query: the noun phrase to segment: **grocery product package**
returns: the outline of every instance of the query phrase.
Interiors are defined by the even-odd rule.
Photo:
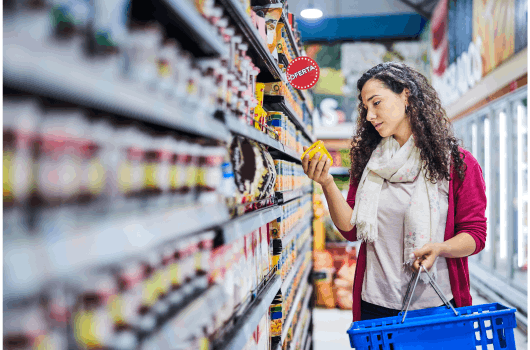
[[[354,259],[344,261],[342,266],[337,273],[337,277],[334,281],[334,293],[336,302],[338,307],[342,309],[352,309],[352,301],[353,279],[354,279],[356,263]]]
[[[333,290],[333,274],[334,270],[333,265],[333,256],[327,251],[315,251],[313,256],[314,260],[314,282],[317,296],[316,305],[328,308],[335,308],[335,302]]]
[[[283,96],[285,92],[285,84],[284,86],[282,82],[273,82],[269,83],[265,83],[264,86],[264,94],[266,95],[279,96]]]
[[[281,17],[283,9],[283,4],[272,4],[264,6],[255,6],[252,8],[258,16],[265,18],[266,23],[267,27],[267,43],[270,53],[272,53],[275,51],[277,42],[277,35],[276,28],[279,21]]]

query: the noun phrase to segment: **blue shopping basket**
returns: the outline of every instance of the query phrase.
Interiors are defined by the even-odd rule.
[[[347,332],[350,338],[350,345],[357,350],[421,350],[425,349],[476,350],[505,349],[509,350],[516,349],[513,329],[517,326],[515,316],[516,309],[506,307],[499,303],[495,303],[465,307],[455,309],[447,300],[436,283],[422,265],[422,267],[429,277],[431,284],[446,306],[410,311],[406,323],[407,311],[410,304],[410,298],[406,310],[405,307],[409,294],[412,281],[416,280],[412,294],[413,294],[419,278],[419,273],[415,273],[408,288],[403,304],[402,311],[399,316],[354,322]]]

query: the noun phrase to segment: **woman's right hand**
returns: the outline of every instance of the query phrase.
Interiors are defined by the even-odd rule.
[[[313,157],[310,162],[308,153],[302,160],[302,164],[304,172],[309,178],[318,183],[323,187],[333,182],[333,176],[329,173],[329,169],[331,165],[331,160],[325,155],[319,160],[321,154],[318,151]],[[304,152],[309,148],[304,146]]]

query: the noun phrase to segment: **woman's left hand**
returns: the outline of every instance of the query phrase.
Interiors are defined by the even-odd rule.
[[[427,243],[421,248],[413,252],[416,259],[413,264],[412,269],[417,272],[420,268],[420,263],[429,271],[432,266],[441,252],[441,245],[436,243]],[[411,253],[410,258],[414,258]]]

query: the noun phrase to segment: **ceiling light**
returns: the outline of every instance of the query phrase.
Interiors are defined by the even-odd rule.
[[[316,19],[322,17],[323,13],[321,10],[314,8],[309,8],[301,11],[301,16],[308,19]]]

